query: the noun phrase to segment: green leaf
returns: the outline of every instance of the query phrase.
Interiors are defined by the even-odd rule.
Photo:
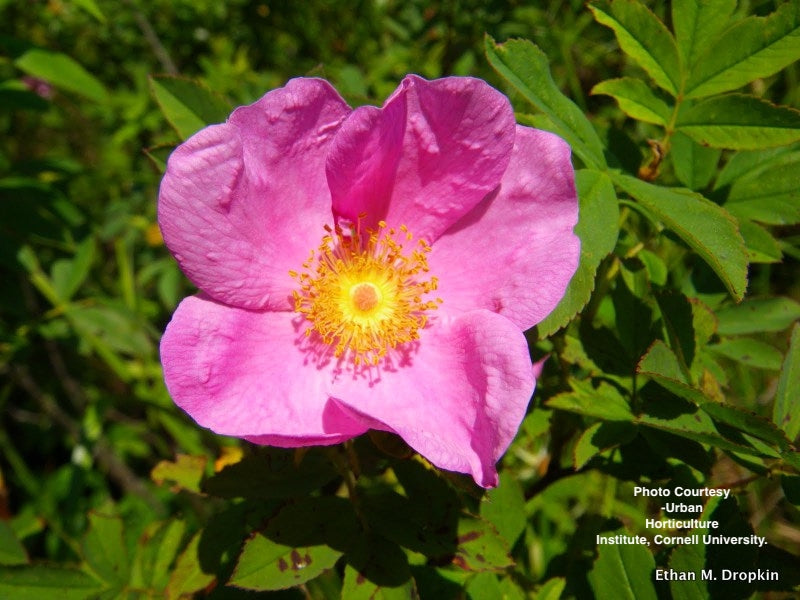
[[[681,111],[675,125],[677,130],[684,133],[702,145],[737,150],[752,150],[784,145],[800,140],[800,111],[784,106],[778,106],[757,97],[740,94],[729,94],[709,98]]]
[[[755,339],[741,337],[733,339],[725,339],[716,344],[707,346],[708,350],[716,353],[751,367],[776,371],[781,368],[782,356],[778,350],[770,345]]]
[[[94,240],[90,235],[78,247],[74,257],[70,260],[63,259],[55,262],[51,270],[51,277],[54,288],[60,299],[67,301],[75,294],[88,275],[95,255],[95,245]]]
[[[636,428],[627,423],[613,422],[597,422],[584,431],[579,438],[573,450],[573,464],[575,469],[579,470],[594,457],[603,452],[631,441],[636,436]]]
[[[123,541],[123,524],[120,518],[102,515],[91,511],[88,516],[89,520],[89,528],[81,543],[82,553],[90,568],[104,581],[110,584],[121,585],[127,583],[130,575],[130,566],[126,547]]]
[[[800,433],[800,412],[797,408],[797,400],[800,395],[800,324],[795,324],[791,336],[790,345],[782,366],[773,408],[772,419],[786,434],[787,438],[791,441],[795,441]]]
[[[714,186],[714,190],[720,190],[733,185],[741,181],[745,182],[758,178],[765,169],[772,168],[786,161],[793,162],[800,160],[800,153],[797,152],[798,144],[793,145],[756,151],[739,151],[734,154],[723,167],[718,176]]]
[[[559,394],[549,399],[546,404],[548,408],[554,408],[611,421],[633,421],[633,416],[628,403],[615,387],[602,381],[596,390],[589,381],[583,381],[572,379],[571,384],[573,391]]]
[[[705,546],[701,544],[678,545],[670,555],[669,568],[682,574],[686,572],[699,573],[705,568]],[[687,581],[670,581],[670,588],[673,600],[695,600],[708,597],[707,585],[700,576]],[[694,534],[699,530],[693,530]]]
[[[457,547],[455,555],[452,561],[456,567],[473,572],[498,571],[514,566],[514,562],[510,555],[510,549],[508,543],[499,534],[492,524],[482,519],[473,517],[463,517],[458,521],[457,536]]]
[[[595,171],[579,170],[576,174],[576,182],[579,198],[579,219],[574,231],[581,240],[581,252],[579,266],[568,287],[564,297],[550,314],[536,326],[539,337],[547,337],[568,323],[588,302],[595,285],[595,276],[601,260],[612,251],[616,243],[619,230],[619,208],[613,185],[606,175]]]
[[[205,572],[200,560],[199,547],[203,532],[201,531],[195,534],[177,559],[165,591],[167,600],[176,600],[207,588],[216,578],[216,574]]]
[[[336,469],[323,452],[317,449],[312,449],[297,463],[295,451],[270,447],[269,449],[260,449],[258,453],[226,468],[207,480],[203,486],[203,491],[212,495],[228,498],[276,498],[306,495],[328,483],[337,477]]]
[[[644,545],[634,544],[603,544],[598,547],[598,556],[592,569],[588,574],[588,580],[597,598],[614,598],[620,600],[657,600],[656,592],[651,577],[656,565],[652,554]],[[620,529],[619,534],[630,535],[625,531]]]
[[[560,600],[563,592],[566,586],[566,579],[562,577],[556,577],[549,580],[542,585],[537,592],[535,600]]]
[[[599,3],[588,6],[598,22],[611,28],[614,32],[622,50],[637,62],[653,79],[661,87],[674,96],[678,95],[681,78],[678,51],[673,37],[665,26],[645,5],[634,0],[612,0],[611,4]]]
[[[102,584],[82,571],[64,566],[51,566],[34,565],[17,567],[9,566],[0,567],[0,597],[16,600],[82,600],[94,597],[102,588]]]
[[[526,40],[510,40],[502,44],[496,44],[490,36],[485,37],[485,50],[487,58],[492,67],[524,96],[530,102],[549,117],[555,127],[555,131],[569,143],[573,150],[589,167],[604,168],[606,164],[603,145],[595,129],[580,109],[558,89],[551,76],[547,56],[531,42]]]
[[[150,88],[155,99],[167,120],[184,140],[209,124],[224,122],[232,108],[221,98],[196,81],[182,78],[168,76],[150,77]]]
[[[782,258],[782,253],[778,242],[766,229],[747,219],[743,218],[739,218],[739,228],[744,240],[748,251],[749,261],[752,263],[771,263],[780,262]]]
[[[656,95],[644,81],[627,77],[613,79],[600,82],[591,90],[591,94],[601,94],[613,97],[618,103],[620,108],[626,115],[638,120],[666,127],[670,120],[672,109],[660,98]]]
[[[677,357],[664,342],[657,340],[652,345],[637,367],[637,372],[653,379],[658,383],[673,393],[696,404],[701,404],[706,401],[704,394],[699,390],[691,386],[684,370]]]
[[[341,596],[348,599],[359,600],[411,600],[418,597],[415,581],[412,577],[407,558],[400,547],[378,536],[364,536],[360,542],[347,556],[348,563],[345,568]]]
[[[736,221],[723,209],[698,194],[685,189],[656,186],[626,175],[614,174],[613,180],[641,205],[673,231],[709,264],[735,299],[742,300],[747,286],[747,255],[743,240],[738,230]]]
[[[717,165],[721,154],[721,150],[700,145],[684,134],[677,132],[672,136],[670,156],[672,160],[677,178],[687,187],[693,190],[701,190],[707,186],[715,174]]]
[[[73,0],[74,4],[75,4],[93,16],[98,22],[106,24],[107,20],[103,13],[102,13],[94,0]]]
[[[675,291],[667,291],[655,295],[662,315],[662,319],[668,336],[670,346],[685,372],[692,366],[696,351],[693,308],[686,296]]]
[[[276,543],[261,534],[257,534],[246,542],[230,582],[231,585],[249,590],[264,591],[286,589],[306,582],[316,577],[326,570],[332,568],[342,553],[327,546],[322,545],[303,547],[293,547]]]
[[[715,40],[726,27],[736,7],[736,0],[672,0],[672,21],[679,54],[685,71],[690,70],[700,56]]]
[[[465,589],[468,600],[481,600],[489,598],[503,598],[503,594],[499,583],[495,574],[486,572],[488,573],[480,573],[470,579]]]
[[[688,78],[685,91],[685,98],[703,97],[736,89],[756,79],[772,75],[800,58],[800,2],[792,0],[767,17],[748,17],[729,28],[697,61]]]
[[[28,557],[24,547],[18,540],[8,522],[4,519],[0,519],[0,565],[20,565],[28,563]]]
[[[230,582],[237,587],[254,590],[278,590],[298,585],[312,579],[333,566],[341,555],[358,539],[359,527],[351,505],[347,500],[336,497],[327,496],[309,498],[287,506],[269,521],[265,530],[246,541]]]
[[[489,491],[485,500],[480,505],[480,515],[494,525],[499,533],[507,542],[509,546],[513,546],[517,539],[523,532],[526,525],[525,500],[522,488],[515,477],[506,471],[502,471],[499,476],[499,484],[496,488]]]
[[[168,521],[151,523],[147,527],[137,543],[136,553],[131,569],[131,585],[135,587],[155,588],[161,590],[167,585],[171,570],[170,568],[180,548],[185,530],[185,524],[182,520],[173,519]]]
[[[183,489],[196,493],[200,493],[200,483],[204,475],[207,461],[207,456],[194,456],[178,454],[175,461],[160,461],[151,471],[151,478],[157,485],[163,485],[165,481],[170,483],[174,492]]]
[[[67,55],[41,48],[30,48],[15,60],[15,65],[20,69],[30,75],[43,79],[57,88],[76,93],[96,102],[106,102],[108,94],[103,84],[86,70],[78,63]]]
[[[768,297],[766,298],[751,298],[738,305],[731,305],[721,309],[717,312],[718,324],[718,334],[723,335],[736,335],[753,333],[781,331],[787,328],[794,322],[800,318],[800,303],[786,297]]]
[[[797,185],[797,173],[800,168],[800,153],[792,152],[775,155],[768,163],[759,165],[750,172],[743,173],[733,181],[728,192],[725,208],[738,217],[769,224],[790,225],[800,222],[800,192]],[[728,164],[734,163],[738,155]]]
[[[783,450],[788,449],[788,442],[780,429],[765,418],[745,409],[732,405],[713,402],[706,402],[700,408],[718,422],[732,427],[752,437],[765,442],[771,446]]]

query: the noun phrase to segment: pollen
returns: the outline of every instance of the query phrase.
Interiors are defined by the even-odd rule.
[[[405,225],[394,229],[381,220],[376,229],[361,230],[361,222],[365,216],[361,214],[356,224],[348,229],[325,227],[326,232],[318,248],[311,252],[301,271],[289,271],[290,276],[297,281],[298,287],[293,293],[295,311],[303,315],[308,324],[304,335],[311,336],[315,331],[324,343],[331,346],[335,356],[349,359],[356,365],[378,365],[390,350],[419,338],[419,330],[425,327],[431,312],[443,301],[439,298],[428,298],[438,285],[437,277],[430,276],[427,257],[431,247],[422,239],[416,240]]]

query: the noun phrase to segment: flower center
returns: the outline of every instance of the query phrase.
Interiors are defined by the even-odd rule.
[[[426,326],[428,311],[436,309],[441,299],[427,300],[422,297],[437,288],[437,277],[428,277],[427,255],[431,247],[423,240],[418,240],[410,250],[405,250],[402,242],[412,242],[413,236],[404,225],[394,230],[381,220],[376,230],[361,231],[362,214],[356,226],[347,231],[341,228],[331,229],[328,225],[319,247],[303,265],[304,272],[290,271],[290,275],[298,281],[300,287],[293,292],[295,311],[304,315],[310,324],[304,333],[308,336],[316,330],[324,343],[333,346],[335,357],[349,356],[356,365],[377,365],[390,349],[419,338],[418,330]]]

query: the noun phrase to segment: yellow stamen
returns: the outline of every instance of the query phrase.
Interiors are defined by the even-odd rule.
[[[348,355],[356,365],[377,365],[390,349],[419,338],[418,330],[424,327],[428,318],[426,312],[437,308],[442,299],[424,300],[424,295],[437,289],[437,277],[421,277],[428,272],[427,255],[431,248],[424,240],[419,240],[413,250],[404,252],[403,245],[394,239],[395,229],[380,221],[377,229],[362,233],[360,224],[365,215],[359,215],[358,224],[350,231],[326,226],[322,242],[303,265],[305,272],[289,271],[290,276],[297,280],[300,288],[293,292],[296,312],[303,314],[310,324],[304,333],[309,337],[315,330],[324,343],[334,346],[335,357]],[[406,226],[400,225],[403,241],[412,241],[413,237]]]

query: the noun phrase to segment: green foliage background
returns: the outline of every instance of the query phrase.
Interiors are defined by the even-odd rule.
[[[800,2],[743,1],[603,2],[362,1],[262,2],[246,0],[52,0],[41,2],[0,1],[0,504],[0,598],[542,598],[789,598],[800,583],[799,389],[800,385],[800,191]],[[465,477],[435,471],[392,437],[372,434],[345,446],[297,452],[258,448],[202,431],[173,405],[164,388],[156,344],[178,300],[193,292],[162,244],[155,221],[155,198],[165,158],[181,139],[297,75],[326,76],[352,104],[380,104],[408,71],[428,77],[475,74],[509,94],[521,123],[556,131],[573,145],[581,204],[582,264],[560,308],[528,334],[533,359],[550,356],[520,433],[503,461],[500,486],[486,494]],[[596,534],[648,535],[645,518],[660,518],[659,502],[633,496],[634,485],[731,488],[731,500],[705,502],[703,517],[718,519],[726,535],[766,535],[768,546],[597,546]],[[654,567],[677,569],[778,570],[781,581],[742,585],[655,581]]]

